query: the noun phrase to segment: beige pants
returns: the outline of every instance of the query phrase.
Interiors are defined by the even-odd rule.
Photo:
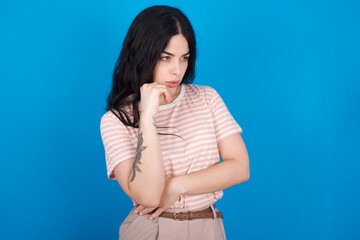
[[[178,221],[172,220],[174,219],[160,217],[154,220],[150,220],[148,219],[150,215],[144,215],[144,216],[134,213],[135,207],[134,207],[121,225],[119,232],[119,239],[122,240],[226,240],[223,222],[221,218],[212,219],[208,218],[200,219]]]

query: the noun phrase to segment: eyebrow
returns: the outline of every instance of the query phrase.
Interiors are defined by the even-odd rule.
[[[162,52],[164,53],[171,56],[175,56],[175,55],[169,52],[165,51]],[[185,54],[181,56],[184,56],[191,54],[190,53],[190,51]]]

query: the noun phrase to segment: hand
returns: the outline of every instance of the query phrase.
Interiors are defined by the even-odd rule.
[[[134,204],[133,205],[138,208],[135,209],[135,213],[142,215],[144,215],[148,214],[148,213],[153,211],[153,210],[157,208],[148,208],[144,206],[137,204],[139,203],[134,202]]]
[[[147,84],[143,84],[140,89],[141,97],[141,102],[142,112],[145,112],[150,114],[150,116],[154,116],[158,111],[158,107],[160,103],[160,98],[162,95],[165,101],[165,102],[170,103],[172,99],[170,94],[167,89],[165,85],[160,84],[153,82],[154,83]]]
[[[133,205],[138,207],[135,209],[135,213],[139,213],[140,215],[144,215],[149,213],[156,209],[156,211],[148,218],[150,219],[154,219],[156,218],[164,211],[176,201],[181,194],[181,192],[177,183],[177,178],[175,177],[171,177],[173,178],[167,178],[165,181],[165,185],[163,193],[160,202],[159,207],[155,208],[147,208],[143,206],[136,203]]]

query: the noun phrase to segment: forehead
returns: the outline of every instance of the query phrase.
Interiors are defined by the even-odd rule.
[[[188,52],[189,52],[189,50],[188,43],[186,39],[182,34],[179,34],[174,36],[169,40],[168,44],[164,50],[171,53],[176,54],[182,55]]]

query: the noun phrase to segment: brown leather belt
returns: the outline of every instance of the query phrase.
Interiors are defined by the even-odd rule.
[[[214,215],[212,211],[211,207],[208,208],[200,211],[179,212],[173,212],[175,213],[168,212],[164,212],[159,215],[159,217],[170,218],[175,220],[178,221],[188,220],[206,218],[214,218]],[[223,218],[223,214],[220,212],[216,212],[216,217],[221,218]]]

